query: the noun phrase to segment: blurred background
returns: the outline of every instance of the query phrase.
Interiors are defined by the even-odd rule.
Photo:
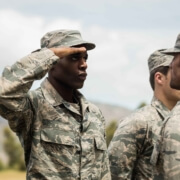
[[[110,141],[119,121],[125,116],[136,109],[146,104],[150,103],[153,93],[149,84],[149,76],[147,60],[151,53],[158,49],[171,48],[174,44],[177,36],[180,32],[180,24],[178,20],[180,16],[179,6],[180,2],[176,0],[95,0],[88,1],[82,0],[75,1],[71,0],[12,0],[10,1],[2,1],[0,7],[0,59],[1,63],[0,68],[0,73],[2,73],[4,67],[13,63],[17,60],[40,47],[40,39],[46,32],[58,29],[78,29],[81,33],[83,38],[96,43],[96,50],[89,51],[88,68],[88,77],[81,92],[85,95],[87,99],[93,102],[100,107],[107,121],[107,144]],[[22,150],[15,135],[9,131],[6,121],[0,118],[0,179],[11,179],[16,180],[13,169],[20,170],[24,170]],[[25,173],[20,171],[15,174],[18,180],[25,179]],[[32,89],[38,88],[40,81],[33,84]]]

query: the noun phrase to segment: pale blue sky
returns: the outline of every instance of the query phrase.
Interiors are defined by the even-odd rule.
[[[88,99],[123,106],[132,109],[136,108],[142,101],[150,102],[152,96],[152,92],[148,80],[148,74],[147,59],[151,53],[158,49],[167,48],[174,46],[175,39],[180,31],[180,25],[179,21],[180,17],[179,0],[95,0],[88,1],[82,0],[77,1],[71,0],[13,0],[9,1],[2,1],[0,8],[0,47],[1,51],[0,56],[1,61],[0,72],[2,72],[3,67],[12,63],[35,49],[39,48],[39,42],[41,37],[48,31],[58,29],[79,29],[82,33],[84,39],[94,42],[98,47],[89,53],[89,61],[88,78],[82,91]],[[39,81],[33,87],[38,87]]]
[[[98,25],[102,26],[106,28],[130,28],[135,29],[148,28],[153,29],[159,28],[161,29],[166,28],[171,29],[176,28],[180,25],[177,25],[177,21],[180,17],[179,8],[179,0],[93,0],[89,1],[85,0],[76,0],[78,1],[70,0],[12,0],[10,1],[2,1],[1,4],[0,9],[13,9],[25,15],[32,16],[40,16],[44,17],[47,21],[56,18],[60,17],[64,17],[72,19],[78,19],[88,26],[91,25]]]

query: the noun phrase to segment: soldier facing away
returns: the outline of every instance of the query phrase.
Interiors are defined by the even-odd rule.
[[[159,172],[163,174],[163,179],[166,180],[180,180],[180,101],[179,101],[167,118],[165,120],[160,131],[159,137],[154,148],[152,155],[151,161],[156,167]],[[173,55],[174,57],[170,67],[171,67],[171,75],[170,86],[173,88],[180,90],[180,34],[179,34],[176,41],[174,48],[168,49],[165,51],[163,51],[163,53]]]
[[[41,40],[41,49],[34,52],[26,56],[11,66],[4,69],[0,82],[0,115],[8,120],[10,128],[17,134],[24,149],[25,159],[27,170],[27,180],[107,180],[111,179],[110,174],[106,143],[105,138],[105,121],[99,109],[94,105],[87,101],[81,93],[77,89],[82,88],[87,75],[87,60],[88,56],[87,51],[95,48],[95,44],[83,40],[79,31],[73,30],[58,30],[46,33]],[[34,81],[43,78],[48,72],[48,77],[43,81],[38,89],[34,90],[30,90]]]
[[[166,116],[167,117],[171,110],[175,105],[180,98],[180,91],[172,89],[169,84],[170,78],[170,70],[169,66],[172,60],[172,56],[162,54],[162,50],[158,50],[151,54],[148,60],[148,63],[150,75],[150,83],[152,88],[154,92],[154,96],[150,105],[148,105],[136,111],[121,121],[120,122],[108,149],[109,155],[111,175],[112,175],[112,180],[152,180],[154,176],[153,167],[150,162],[151,155],[153,150],[154,138],[156,138],[156,133],[153,128],[161,125]],[[160,178],[161,174],[158,174],[159,179]]]

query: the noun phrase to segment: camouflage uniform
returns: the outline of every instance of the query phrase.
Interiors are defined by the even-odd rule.
[[[160,135],[158,138],[153,151],[151,159],[152,164],[155,165],[157,170],[163,175],[162,179],[167,180],[179,180],[180,178],[180,130],[179,126],[180,112],[180,102],[177,103],[177,104],[163,123],[160,133]]]
[[[87,101],[80,92],[76,91],[76,96],[79,100],[80,104],[79,106],[75,106],[65,101],[56,91],[47,79],[45,79],[37,90],[29,91],[33,82],[34,81],[42,78],[59,59],[50,49],[42,49],[41,51],[33,53],[23,58],[10,67],[6,67],[0,80],[0,114],[7,119],[12,130],[17,134],[24,149],[26,165],[27,165],[27,180],[110,180],[110,174],[106,143],[105,138],[105,121],[99,109],[94,105],[88,102]]]
[[[152,163],[159,172],[163,175],[162,179],[167,180],[180,180],[180,130],[179,126],[180,118],[180,102],[178,102],[169,115],[165,120],[160,130],[157,131],[159,131],[159,135],[156,142],[152,155],[151,160]],[[168,49],[164,51],[163,52],[163,53],[171,55],[175,55],[180,54],[180,34],[179,34],[176,41],[174,48]],[[159,129],[159,127],[156,128]]]
[[[155,134],[159,132],[157,127],[160,127],[164,119],[170,112],[167,107],[165,107],[155,96],[152,100],[151,104],[144,107],[136,111],[132,114],[121,121],[120,122],[117,130],[116,131],[108,149],[109,155],[111,175],[113,180],[152,180],[154,176],[154,171],[150,162],[151,154],[153,149],[154,141],[157,137]],[[151,72],[155,69],[161,66],[168,66],[172,60],[172,56],[166,56],[161,53],[162,50],[158,50],[151,55],[148,60],[149,71]]]
[[[150,159],[153,148],[152,135],[153,137],[153,127],[155,123],[161,125],[163,119],[169,114],[169,110],[159,101],[154,97],[151,104],[144,107],[138,110],[132,114],[121,121],[117,129],[108,149],[109,152],[110,166],[112,177],[113,180],[151,180],[153,177],[152,165],[150,163]]]

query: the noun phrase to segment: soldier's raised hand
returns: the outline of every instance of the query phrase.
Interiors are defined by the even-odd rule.
[[[86,51],[86,48],[84,47],[58,47],[56,48],[50,48],[50,50],[52,50],[56,56],[58,56],[60,58],[73,54],[80,53],[82,53]]]

